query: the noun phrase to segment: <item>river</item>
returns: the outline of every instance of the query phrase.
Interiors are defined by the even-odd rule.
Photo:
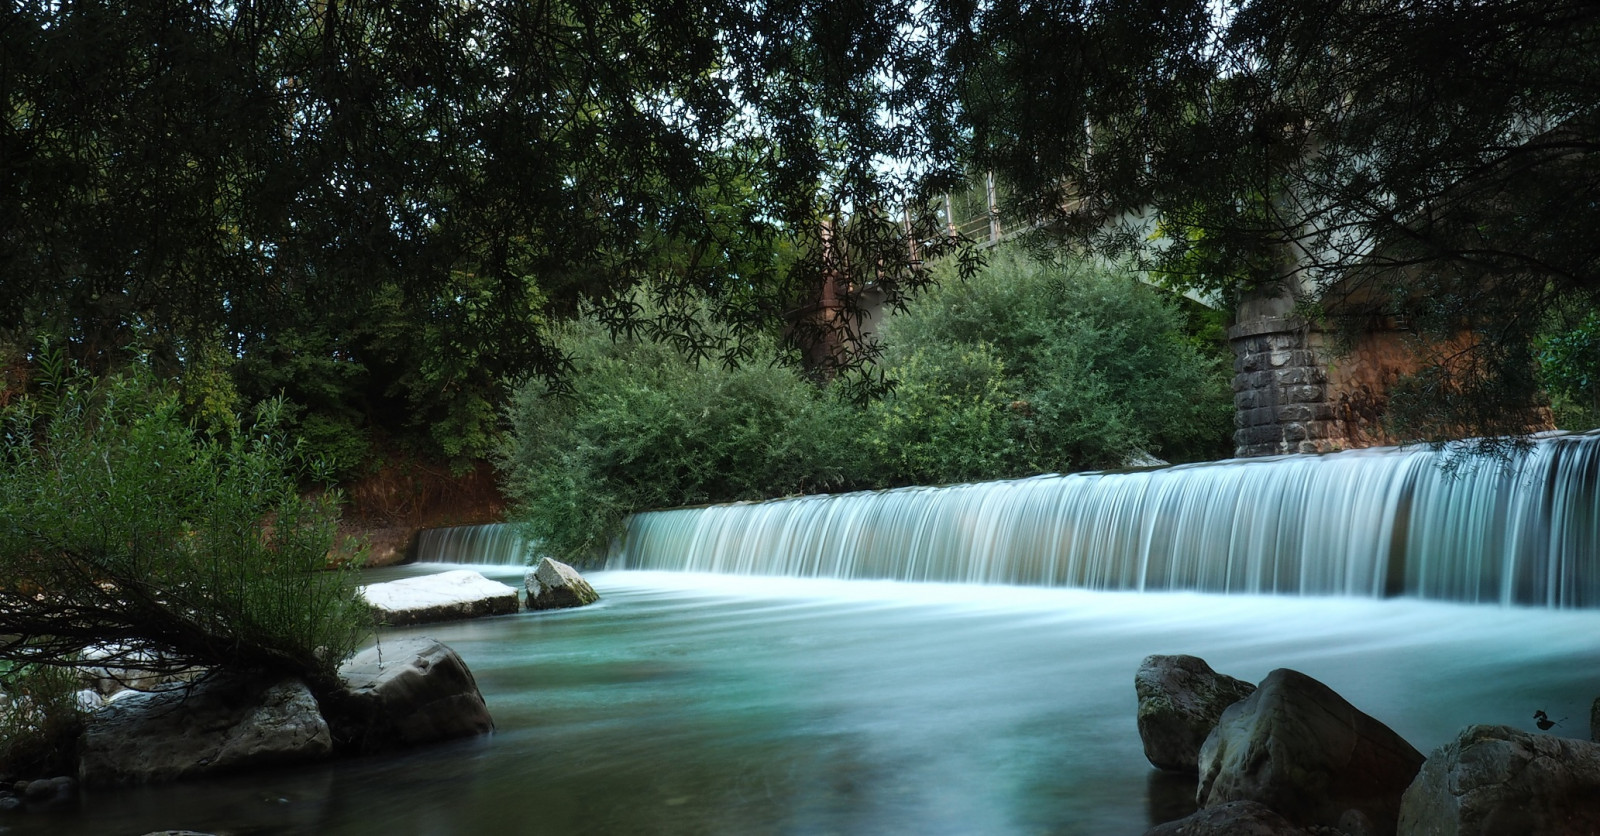
[[[1531,730],[1535,709],[1564,722],[1553,732],[1588,738],[1588,707],[1600,689],[1600,612],[1420,600],[1124,591],[609,570],[589,575],[604,599],[594,607],[383,631],[382,639],[425,633],[456,648],[472,668],[498,726],[493,736],[378,757],[158,787],[87,791],[67,810],[0,817],[0,834],[131,834],[182,828],[217,834],[416,834],[917,834],[1124,836],[1185,812],[1193,782],[1158,773],[1144,760],[1135,725],[1134,671],[1147,653],[1192,653],[1223,672],[1254,681],[1280,666],[1316,676],[1428,753],[1470,723],[1502,723]],[[373,571],[378,580],[460,566],[414,565]],[[492,566],[483,573],[516,584],[520,569]]]

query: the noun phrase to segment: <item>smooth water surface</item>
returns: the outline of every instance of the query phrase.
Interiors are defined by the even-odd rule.
[[[1187,652],[1203,656],[1218,670],[1254,681],[1285,665],[1323,680],[1427,753],[1471,722],[1503,723],[1529,729],[1536,708],[1566,721],[1557,731],[1584,738],[1600,660],[1600,613],[1416,601],[1212,595],[601,571],[590,576],[604,600],[583,610],[518,615],[384,632],[433,635],[456,648],[471,666],[499,727],[493,736],[403,754],[165,787],[87,793],[74,810],[0,818],[5,834],[138,834],[172,827],[221,834],[876,834],[1139,834],[1154,820],[1179,816],[1193,785],[1163,777],[1144,761],[1135,725],[1134,672],[1146,654]],[[373,573],[376,581],[445,567],[412,566]],[[485,573],[512,582],[521,570],[484,566]]]

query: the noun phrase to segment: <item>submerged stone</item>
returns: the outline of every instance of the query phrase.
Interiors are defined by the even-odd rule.
[[[1353,836],[1394,834],[1402,795],[1422,766],[1422,754],[1385,725],[1356,709],[1325,684],[1293,670],[1279,669],[1270,673],[1250,697],[1227,708],[1200,751],[1200,780],[1196,801],[1203,809],[1238,800],[1259,801],[1299,826],[1333,826]]]
[[[491,580],[476,572],[468,570],[454,570],[446,572],[363,586],[359,590],[382,622],[395,626],[463,619],[517,612],[519,607],[516,588]]]
[[[1255,689],[1255,685],[1214,671],[1204,660],[1189,655],[1152,655],[1145,658],[1135,676],[1135,688],[1138,699],[1137,723],[1147,759],[1156,767],[1170,771],[1197,772],[1200,748],[1228,706],[1249,696]]]
[[[593,588],[573,567],[546,557],[536,566],[528,570],[524,577],[529,609],[543,610],[586,606],[599,600],[599,595]]]

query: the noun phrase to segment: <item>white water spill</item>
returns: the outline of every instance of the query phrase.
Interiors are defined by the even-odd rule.
[[[181,785],[88,793],[74,810],[0,819],[12,834],[140,834],[173,827],[219,834],[728,834],[848,834],[1125,836],[1182,813],[1193,783],[1156,772],[1144,761],[1135,725],[1134,671],[1148,653],[1193,653],[1227,673],[1255,682],[1276,667],[1291,667],[1320,679],[1427,753],[1471,723],[1503,723],[1530,730],[1535,709],[1565,721],[1555,732],[1586,738],[1589,703],[1600,693],[1600,612],[1415,600],[1089,591],[1074,589],[613,571],[588,574],[604,599],[592,607],[385,631],[383,636],[430,634],[457,648],[474,673],[499,727],[494,736],[404,754]],[[371,572],[370,581],[459,567],[411,566]],[[519,568],[480,567],[485,574],[513,582]]]
[[[939,487],[921,487],[650,512],[633,515],[609,562],[617,568],[814,577],[1081,587],[1112,590],[1168,590],[1380,597],[1399,593],[1444,600],[1600,607],[1600,434],[1553,435],[1536,441],[1527,455],[1507,460],[1465,461],[1458,470],[1445,470],[1443,454],[1426,448],[1377,448],[1324,455],[1232,460],[1131,472],[1089,473]]]
[[[415,551],[415,563],[485,564],[507,566],[523,566],[528,564],[535,551],[534,545],[521,536],[515,526],[503,524],[484,524],[426,529],[418,533]]]

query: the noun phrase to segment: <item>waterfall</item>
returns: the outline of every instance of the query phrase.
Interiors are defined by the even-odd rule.
[[[614,568],[972,583],[1066,586],[1114,590],[1162,590],[1360,596],[1408,595],[1447,600],[1570,607],[1600,607],[1600,433],[1540,437],[1528,454],[1505,461],[1479,459],[1450,472],[1440,466],[1442,453],[1423,448],[1379,448],[1322,455],[1233,460],[1141,471],[1055,475],[997,482],[829,495],[635,514],[610,559]]]
[[[415,561],[421,563],[446,563],[502,565],[526,565],[533,552],[533,546],[517,532],[515,526],[502,524],[486,524],[429,529],[424,530],[418,534]]]

